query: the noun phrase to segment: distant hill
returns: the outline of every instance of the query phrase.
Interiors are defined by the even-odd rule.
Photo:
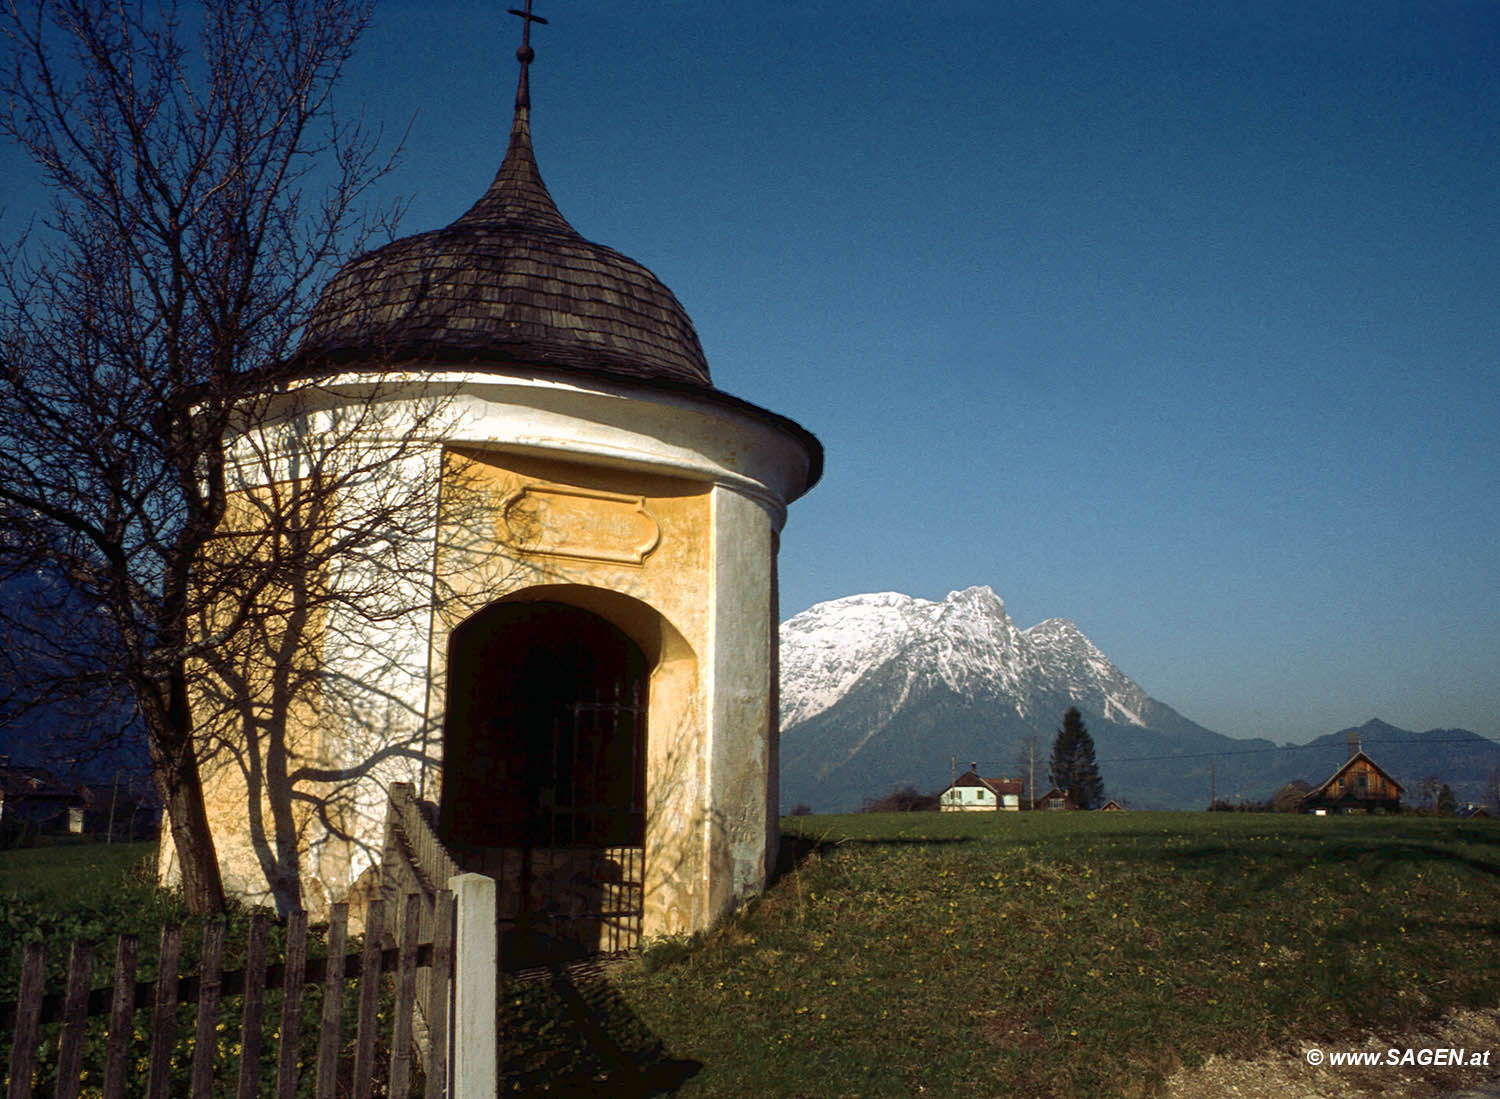
[[[1044,790],[1050,745],[1067,706],[1078,706],[1092,735],[1108,795],[1142,808],[1204,808],[1214,792],[1219,798],[1263,801],[1293,779],[1319,784],[1347,758],[1347,729],[1298,747],[1224,736],[1190,721],[1131,681],[1071,622],[1056,618],[1019,630],[992,589],[976,586],[935,602],[894,593],[857,595],[817,605],[781,624],[781,800],[784,811],[802,802],[819,811],[848,811],[901,785],[929,792],[947,785],[953,771],[977,761],[983,773],[1027,778],[1017,760],[1026,736],[1037,737],[1037,786]],[[1438,775],[1461,801],[1483,801],[1485,777],[1500,765],[1500,745],[1463,729],[1413,733],[1374,720],[1358,728],[1367,753],[1405,785],[1411,801],[1423,776]]]
[[[43,766],[71,779],[97,782],[112,779],[117,773],[148,774],[150,766],[144,735],[129,700],[112,695],[103,685],[90,681],[90,673],[104,662],[103,648],[107,643],[87,626],[99,619],[57,586],[49,586],[43,576],[15,575],[0,580],[0,606],[19,620],[40,623],[43,628],[29,634],[24,630],[0,638],[0,755],[19,765]],[[56,679],[63,669],[79,672],[73,689],[57,691]]]

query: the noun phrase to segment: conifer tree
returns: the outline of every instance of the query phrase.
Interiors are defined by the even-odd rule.
[[[1054,786],[1068,794],[1075,806],[1081,809],[1092,809],[1103,802],[1103,784],[1098,771],[1093,741],[1076,707],[1071,707],[1064,713],[1063,726],[1058,730],[1052,749],[1049,780]]]
[[[1444,783],[1439,792],[1436,804],[1437,814],[1444,816],[1451,816],[1456,814],[1458,807],[1456,797],[1448,784]]]

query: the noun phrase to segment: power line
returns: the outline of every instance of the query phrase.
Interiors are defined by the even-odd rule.
[[[1101,767],[1118,763],[1160,763],[1183,759],[1225,759],[1230,756],[1262,756],[1279,751],[1345,751],[1347,746],[1341,741],[1336,744],[1289,744],[1274,748],[1238,748],[1232,751],[1187,751],[1170,756],[1119,756],[1114,759],[1097,760]],[[1477,740],[1471,736],[1441,736],[1429,741],[1364,741],[1364,745],[1399,744],[1408,747],[1424,747],[1429,744],[1471,744],[1477,748],[1496,748],[1500,751],[1500,745],[1482,736]]]
[[[1097,761],[1099,766],[1127,763],[1199,759],[1212,759],[1228,757],[1309,750],[1328,751],[1345,751],[1346,745],[1341,741],[1336,743],[1275,746],[1266,748],[1172,754],[1143,757],[1118,757]],[[1479,748],[1491,748],[1500,750],[1500,745],[1483,737],[1451,737],[1419,740],[1363,740],[1363,745],[1400,745],[1410,747],[1443,744],[1469,744]]]
[[[1288,745],[1268,748],[1174,754],[1145,757],[1121,757],[1099,761],[1100,765],[1109,764],[1164,761],[1203,758],[1207,759],[1304,750],[1315,750],[1328,751],[1343,750],[1345,746],[1341,744],[1316,744]],[[1474,738],[1460,737],[1419,740],[1371,740],[1362,742],[1367,745],[1391,745],[1422,746],[1440,744],[1473,744],[1477,747],[1500,747],[1492,742],[1481,739],[1482,744],[1476,744]]]

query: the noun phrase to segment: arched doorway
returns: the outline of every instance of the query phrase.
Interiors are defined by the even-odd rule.
[[[491,605],[461,624],[449,638],[443,777],[438,832],[465,868],[496,876],[506,950],[518,962],[633,947],[638,939],[641,914],[646,792],[646,709],[650,666],[639,645],[606,619],[582,608],[549,601],[508,601]]]

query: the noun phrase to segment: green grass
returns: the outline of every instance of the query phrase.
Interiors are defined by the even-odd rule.
[[[154,864],[156,846],[154,842],[126,844],[107,844],[92,842],[67,844],[0,851],[0,897],[22,895],[64,904],[88,894],[116,887],[120,880],[137,871],[143,880],[150,881],[151,875],[145,871],[148,863]]]
[[[64,980],[70,943],[79,939],[102,946],[112,955],[115,935],[136,933],[142,940],[142,965],[150,973],[162,925],[186,922],[186,914],[177,895],[155,888],[155,843],[133,844],[71,844],[0,851],[0,1001],[13,999],[25,944],[42,941],[46,948],[49,990]]]
[[[1408,817],[1344,819],[1258,815],[1125,813],[970,816],[930,814],[793,818],[786,833],[807,851],[798,868],[701,942],[658,947],[611,979],[616,1015],[661,1043],[657,1057],[698,1063],[682,1095],[1149,1095],[1174,1068],[1214,1053],[1249,1055],[1290,1039],[1338,1040],[1367,1027],[1428,1020],[1453,1007],[1500,1004],[1500,826]]]
[[[793,818],[783,823],[797,865],[708,936],[659,943],[606,977],[504,985],[500,1008],[506,1085],[512,1094],[649,1095],[679,1087],[682,1096],[1151,1095],[1170,1071],[1215,1053],[1249,1056],[1294,1039],[1334,1043],[1366,1029],[1427,1021],[1457,1007],[1500,1005],[1500,824],[1409,817],[1321,818],[1244,814],[878,815]],[[0,956],[19,955],[17,936],[62,941],[78,928],[143,931],[143,948],[170,907],[132,867],[140,853],[96,849],[115,869],[68,863],[60,851],[0,853]]]

